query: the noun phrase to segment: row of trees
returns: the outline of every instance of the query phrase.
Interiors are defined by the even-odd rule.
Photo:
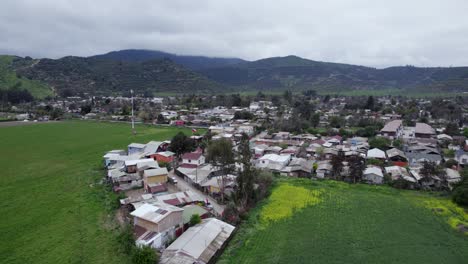
[[[5,90],[1,89],[0,90],[0,98],[3,104],[4,103],[18,104],[21,103],[31,102],[35,99],[34,98],[30,92],[28,90],[19,88],[12,88],[8,89]]]

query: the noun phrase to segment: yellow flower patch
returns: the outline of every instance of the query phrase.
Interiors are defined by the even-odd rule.
[[[310,206],[315,205],[321,202],[321,195],[324,190],[316,189],[310,190],[305,188],[284,183],[273,190],[273,192],[270,197],[267,205],[263,207],[260,213],[260,223],[265,224],[283,219],[291,217],[295,211]]]

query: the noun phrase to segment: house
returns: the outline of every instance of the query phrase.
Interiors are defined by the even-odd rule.
[[[212,194],[218,194],[221,192],[221,188],[224,180],[225,195],[230,193],[233,192],[234,188],[236,185],[236,179],[237,177],[233,175],[228,175],[223,177],[221,176],[212,177],[202,184],[200,185],[203,187],[204,191],[209,193]]]
[[[201,184],[208,180],[211,177],[215,176],[219,173],[219,169],[214,167],[210,164],[205,164],[198,167],[190,167],[180,166],[176,171],[177,175],[184,178],[184,180],[190,183],[195,184]]]
[[[270,146],[266,148],[264,152],[266,154],[280,154],[280,153],[282,149],[281,147],[277,146]]]
[[[308,177],[312,174],[313,166],[312,162],[307,160],[303,158],[292,158],[290,163],[284,168],[281,170],[281,174],[284,175],[292,177]]]
[[[468,152],[462,149],[461,149],[457,151],[456,151],[455,155],[455,159],[461,167],[462,166],[466,166],[464,165],[468,164]]]
[[[435,130],[429,125],[425,123],[416,123],[415,130],[415,137],[420,138],[430,138],[436,134]]]
[[[382,184],[383,182],[384,176],[381,169],[379,167],[373,166],[367,166],[363,173],[363,178],[367,183],[372,184]]]
[[[329,160],[325,160],[327,161],[319,161],[318,164],[316,171],[316,174],[317,178],[325,178],[331,175],[332,173],[332,169],[333,167]]]
[[[170,142],[166,141],[162,142],[156,141],[151,141],[147,143],[143,151],[143,155],[148,158],[152,158],[155,159],[155,155],[160,152],[166,151],[169,146]]]
[[[392,161],[395,165],[400,166],[407,166],[408,163],[407,162],[408,160],[404,152],[396,148],[394,148],[387,150],[386,153],[387,156],[389,161]]]
[[[386,160],[386,156],[385,152],[377,148],[374,148],[367,151],[367,159],[372,159],[370,158],[376,159]]]
[[[153,155],[152,154],[152,159],[153,158],[160,163],[172,163],[174,160],[175,153],[170,151],[165,151],[163,152],[158,152]]]
[[[267,154],[258,159],[258,160],[255,166],[258,168],[263,169],[267,169],[271,170],[280,171],[286,166],[288,165],[291,159],[291,155],[290,155],[288,155]]]
[[[225,243],[230,237],[235,228],[235,227],[220,220],[213,218],[205,219],[199,224],[190,228],[172,243],[169,247],[165,249],[161,256],[159,264],[182,264],[205,263],[210,263],[213,256],[217,255],[217,252],[223,247]]]
[[[438,165],[442,162],[442,157],[436,149],[430,147],[420,146],[414,146],[409,148],[408,149],[406,153],[405,151],[405,155],[407,156],[409,163],[410,166],[415,166],[422,165],[424,161],[432,162],[436,163]]]
[[[113,161],[121,160],[121,157],[125,155],[126,154],[124,150],[112,150],[108,152],[103,156],[104,162],[104,166],[107,167],[116,163]]]
[[[150,194],[159,194],[164,193],[168,191],[167,185],[164,183],[147,183],[146,186],[145,191]]]
[[[120,168],[124,166],[124,162],[128,160],[132,160],[137,159],[139,158],[136,156],[119,155],[115,153],[107,153],[107,154],[103,156],[104,160],[104,165],[105,165],[107,169],[111,169]]]
[[[452,137],[446,134],[441,134],[437,135],[437,140],[441,142],[446,141],[446,142],[450,142],[454,139]]]
[[[417,183],[417,180],[413,177],[410,174],[406,169],[406,168],[399,166],[387,166],[389,167],[385,167],[385,171],[387,174],[391,176],[392,180],[397,180],[401,179],[412,183]]]
[[[151,159],[145,159],[145,161],[139,162],[136,164],[137,172],[140,173],[141,176],[143,176],[143,172],[146,170],[151,169],[155,169],[159,168],[159,167],[158,163],[154,160],[150,158]]]
[[[191,191],[183,191],[185,192],[170,193],[172,194],[159,195],[153,198],[157,201],[162,202],[175,206],[183,206],[183,205],[195,203],[200,202],[204,202],[204,198],[199,195],[198,194]]]
[[[356,146],[362,144],[368,144],[368,138],[362,137],[355,137],[348,139],[350,145],[351,143],[351,146]]]
[[[203,155],[201,150],[196,150],[196,151],[188,153],[183,154],[182,157],[182,163],[180,166],[180,167],[187,168],[195,168],[205,163],[205,158]]]
[[[185,125],[185,121],[181,120],[176,120],[172,122],[173,125],[178,126],[184,126]]]
[[[265,151],[268,147],[268,145],[264,144],[259,144],[254,147],[254,152],[255,158],[257,158],[263,156]]]
[[[459,183],[457,182],[461,181],[461,177],[460,173],[456,170],[450,169],[451,168],[446,168],[445,170],[446,174],[446,178],[450,189],[452,189],[454,184]]]
[[[151,204],[143,203],[130,213],[133,217],[134,229],[137,238],[135,243],[139,246],[149,246],[155,248],[162,248],[165,244],[167,242],[174,238],[175,238],[176,230],[183,228],[183,209],[163,203],[157,203]]]
[[[146,146],[145,144],[135,143],[130,143],[132,144],[128,145],[128,155],[130,155],[139,154],[143,152],[143,151]]]
[[[154,160],[152,159],[134,159],[130,160],[125,160],[124,162],[124,166],[127,173],[136,173],[138,170],[137,164],[140,163],[145,163],[149,162],[154,163]]]
[[[244,126],[240,126],[237,128],[237,132],[241,134],[244,133],[248,135],[248,136],[252,136],[254,133],[254,126],[248,125],[250,126],[245,125]]]
[[[151,184],[163,184],[167,182],[168,173],[167,169],[165,167],[161,168],[160,168],[144,170],[143,175],[144,187],[148,192],[148,185]]]
[[[381,129],[381,131],[380,132],[382,136],[390,138],[399,138],[402,134],[403,128],[402,124],[402,120],[394,120],[389,122]]]

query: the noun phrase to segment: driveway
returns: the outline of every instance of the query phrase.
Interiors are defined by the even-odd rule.
[[[169,172],[169,177],[174,177],[178,180],[177,186],[180,191],[187,191],[189,190],[194,192],[200,195],[204,198],[208,200],[213,207],[214,211],[216,214],[216,216],[221,216],[226,206],[218,204],[218,202],[210,196],[200,191],[196,188],[190,184],[188,183],[182,178],[178,176],[174,173],[174,169]]]

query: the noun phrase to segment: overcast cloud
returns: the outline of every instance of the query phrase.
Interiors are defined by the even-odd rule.
[[[132,48],[160,50],[180,54],[235,57],[251,60],[274,56],[297,55],[308,59],[348,63],[379,67],[410,64],[420,66],[452,66],[468,65],[468,0],[340,0],[315,1],[301,0],[273,1],[235,0],[122,0],[2,0],[0,4],[0,53],[57,58],[68,55],[87,56],[116,50]]]

